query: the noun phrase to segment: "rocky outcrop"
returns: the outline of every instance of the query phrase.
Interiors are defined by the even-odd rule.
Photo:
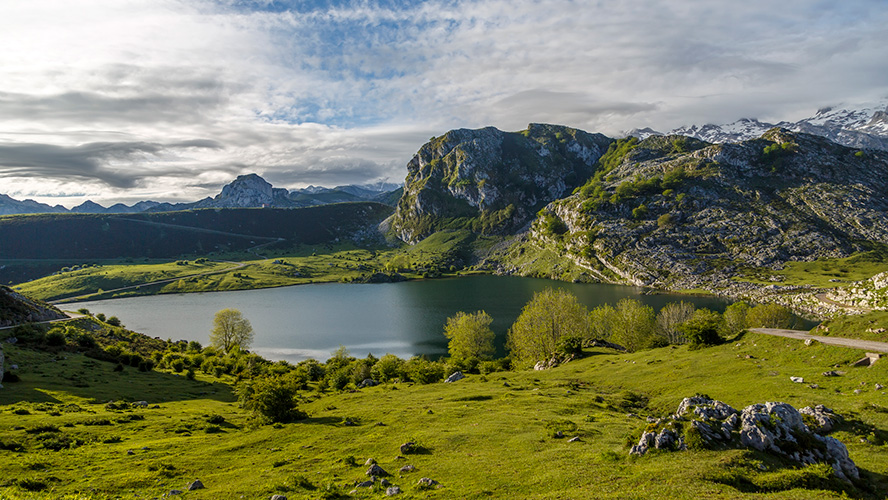
[[[527,223],[542,206],[567,194],[591,175],[597,162],[612,141],[607,137],[561,126],[531,124],[525,131],[509,133],[490,127],[477,130],[453,130],[426,143],[408,163],[404,191],[391,222],[391,229],[401,240],[413,243],[438,230],[464,228],[487,234],[514,232]]]
[[[48,321],[67,318],[67,315],[56,308],[42,302],[30,299],[20,294],[5,286],[0,286],[0,327],[6,327],[26,323]]]
[[[754,300],[776,295],[796,309],[822,309],[814,290],[780,285],[780,271],[786,262],[849,256],[874,244],[888,244],[888,152],[853,150],[816,136],[774,129],[757,139],[736,144],[711,145],[680,137],[651,137],[636,144],[627,143],[622,157],[606,157],[611,165],[572,195],[547,205],[530,227],[530,241],[539,247],[557,251],[566,259],[607,275],[609,281],[668,289],[705,289],[717,294]],[[734,280],[740,270],[778,281],[769,287]],[[503,272],[521,274],[522,269],[507,262],[499,263]]]
[[[855,308],[866,310],[888,310],[888,272],[884,272],[874,276],[867,280],[856,282],[844,287],[834,289],[828,292],[825,296],[830,300]]]
[[[786,403],[772,402],[750,405],[739,412],[725,403],[701,396],[683,399],[675,414],[663,419],[659,419],[650,424],[641,437],[638,444],[632,447],[630,454],[644,455],[650,449],[677,451],[692,447],[715,448],[748,448],[777,455],[803,464],[824,463],[831,465],[837,477],[847,480],[859,479],[859,473],[844,444],[832,437],[823,435],[841,421],[841,417],[821,405],[798,410]]]

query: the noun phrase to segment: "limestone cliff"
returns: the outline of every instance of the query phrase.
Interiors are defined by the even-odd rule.
[[[477,130],[455,129],[425,143],[409,162],[404,191],[391,222],[391,229],[402,240],[413,243],[440,229],[468,228],[480,233],[499,234],[514,232],[526,224],[542,206],[567,194],[591,175],[598,160],[613,140],[599,134],[592,134],[562,126],[531,124],[525,131],[509,133],[490,127]]]

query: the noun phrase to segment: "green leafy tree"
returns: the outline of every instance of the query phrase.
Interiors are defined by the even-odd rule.
[[[307,414],[297,409],[296,400],[297,391],[295,382],[284,377],[264,377],[251,380],[238,386],[238,393],[241,404],[244,408],[253,412],[266,421],[275,422],[287,422],[306,418]]]
[[[797,317],[788,309],[782,306],[775,304],[762,304],[751,308],[747,313],[746,318],[747,328],[780,328],[789,329],[794,328],[797,324]]]
[[[725,326],[724,320],[721,314],[704,308],[694,311],[692,317],[680,326],[680,330],[683,332],[692,348],[697,348],[705,346],[717,345],[723,342],[720,332],[724,330]]]
[[[458,365],[469,364],[475,365],[479,361],[492,359],[495,352],[494,342],[495,334],[489,327],[493,320],[484,310],[469,314],[461,311],[448,319],[444,327],[444,336],[449,339],[448,349],[453,362]]]
[[[214,320],[214,326],[210,336],[211,345],[227,353],[231,351],[235,348],[245,350],[249,348],[253,341],[254,335],[252,327],[249,321],[245,318],[239,310],[233,309],[223,309],[216,313]]]
[[[747,317],[750,307],[746,302],[740,301],[728,306],[723,315],[725,322],[726,333],[734,335],[738,334],[747,328]]]
[[[590,327],[587,337],[590,340],[607,340],[611,337],[616,316],[616,310],[610,304],[605,304],[594,308],[590,311],[589,316]]]
[[[644,305],[638,300],[625,298],[619,301],[615,310],[612,335],[613,341],[631,351],[652,347],[656,344],[656,316],[652,308]]]
[[[550,358],[557,352],[562,338],[570,336],[587,338],[589,334],[589,312],[583,305],[579,304],[576,297],[570,293],[561,289],[554,290],[550,288],[535,294],[529,303],[523,308],[522,312],[508,332],[507,345],[511,353],[513,364],[519,367],[530,366],[538,361]]]

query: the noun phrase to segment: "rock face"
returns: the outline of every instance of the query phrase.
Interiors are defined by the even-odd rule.
[[[850,149],[816,136],[772,128],[760,138],[736,144],[713,145],[680,136],[652,137],[636,143],[624,142],[601,161],[600,173],[574,194],[546,206],[534,222],[528,236],[529,246],[557,252],[565,261],[587,270],[592,280],[676,289],[704,288],[717,293],[755,300],[762,287],[733,280],[740,268],[757,269],[764,279],[774,279],[773,291],[793,290],[779,285],[781,268],[788,261],[809,261],[824,257],[843,257],[868,249],[868,245],[888,243],[888,152]],[[500,273],[523,274],[520,261],[514,252],[497,263]],[[801,309],[818,306],[812,292],[807,304],[786,304]]]
[[[12,326],[24,323],[46,321],[67,318],[66,315],[56,308],[42,302],[30,299],[20,294],[5,286],[0,286],[0,327]]]
[[[837,477],[847,480],[859,478],[858,469],[850,458],[844,444],[832,437],[820,435],[832,429],[834,425],[841,421],[841,417],[822,405],[797,410],[787,403],[772,402],[751,405],[738,412],[727,404],[701,395],[682,400],[675,414],[650,424],[637,445],[633,446],[629,453],[642,455],[652,448],[673,451],[686,449],[690,446],[710,448],[724,447],[749,448],[778,455],[805,464],[820,462],[831,464]],[[807,419],[812,426],[806,424]]]
[[[592,134],[562,126],[532,124],[523,132],[507,133],[491,127],[477,130],[453,130],[424,144],[410,161],[404,191],[391,222],[391,229],[401,240],[413,243],[438,230],[464,228],[487,234],[506,233],[519,229],[544,205],[563,196],[582,183],[592,174],[595,164],[613,140],[599,134]]]

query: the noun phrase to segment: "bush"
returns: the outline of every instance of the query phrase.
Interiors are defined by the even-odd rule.
[[[110,316],[105,322],[110,325],[117,327],[121,327],[121,321],[115,316]]]
[[[184,360],[180,358],[176,358],[170,363],[170,367],[174,370],[173,371],[177,373],[182,372],[185,366]]]
[[[46,344],[50,346],[62,346],[66,344],[66,339],[64,331],[58,328],[54,328],[46,334],[45,339]]]
[[[666,213],[657,218],[657,226],[660,228],[668,228],[674,226],[676,221],[675,216],[670,213]]]
[[[103,313],[99,313],[95,315],[96,319],[97,319],[102,322],[104,322],[106,321],[106,317]]]
[[[422,384],[428,384],[437,382],[445,377],[444,366],[439,363],[433,362],[424,358],[416,357],[406,363],[405,370],[409,378],[413,381]]]
[[[5,371],[2,378],[2,382],[7,383],[13,383],[20,382],[20,377],[15,373],[9,371]]]
[[[556,353],[567,356],[581,354],[583,345],[583,337],[577,336],[568,336],[560,339],[556,346]]]
[[[371,377],[375,380],[383,382],[388,382],[403,377],[405,364],[404,360],[392,354],[386,354],[380,358],[371,370]]]
[[[679,327],[680,331],[685,334],[692,348],[696,348],[715,345],[722,343],[720,332],[724,330],[724,320],[719,313],[704,308],[696,310],[691,318]]]
[[[297,392],[293,384],[280,377],[269,377],[259,379],[239,385],[238,390],[240,399],[243,406],[267,421],[274,422],[287,422],[306,418],[308,416],[296,407],[295,397]]]

